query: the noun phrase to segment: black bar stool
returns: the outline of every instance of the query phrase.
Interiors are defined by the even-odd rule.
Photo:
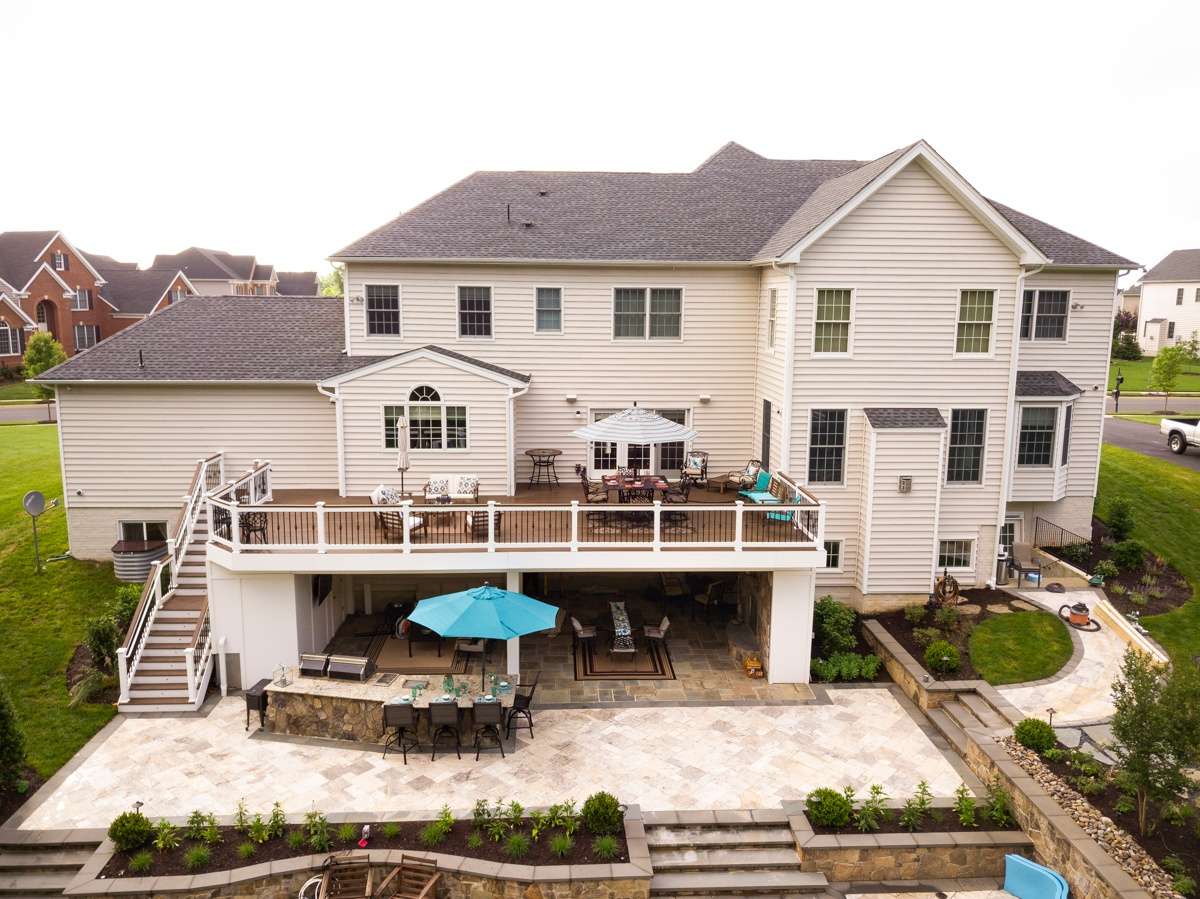
[[[500,731],[500,727],[504,720],[504,711],[499,701],[477,701],[473,708],[475,734],[474,739],[474,747],[476,751],[476,761],[478,761],[484,740],[492,740],[499,749],[503,759],[505,754]]]
[[[436,751],[439,739],[453,737],[458,758],[461,759],[461,737],[458,704],[454,701],[444,702],[434,701],[429,704],[430,720],[430,727],[432,750],[431,761],[436,760]]]
[[[384,703],[383,711],[384,727],[386,737],[382,754],[385,759],[389,749],[402,751],[404,764],[407,764],[407,751],[418,746],[416,711],[411,703],[392,703]]]

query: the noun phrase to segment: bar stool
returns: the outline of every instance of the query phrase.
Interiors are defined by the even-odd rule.
[[[474,741],[474,747],[476,751],[476,760],[478,762],[484,739],[492,740],[499,749],[503,759],[505,755],[500,729],[504,716],[504,711],[499,701],[476,701],[473,708],[475,736]]]
[[[457,758],[461,759],[461,737],[458,704],[454,701],[432,701],[429,706],[432,752],[431,761],[436,760],[436,749],[440,739],[454,737]]]
[[[400,703],[392,702],[384,704],[383,713],[385,734],[391,729],[391,734],[387,735],[384,744],[383,755],[385,759],[389,749],[402,751],[404,764],[407,764],[407,751],[418,747],[416,711],[411,703]]]

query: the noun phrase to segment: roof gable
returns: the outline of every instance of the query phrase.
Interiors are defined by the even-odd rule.
[[[1200,281],[1200,249],[1182,249],[1173,251],[1149,270],[1141,280],[1143,282],[1182,281]]]
[[[426,345],[382,359],[362,358],[363,366],[325,380],[321,386],[335,387],[353,380],[404,365],[415,360],[426,360],[475,374],[511,387],[526,387],[531,380],[531,375],[521,373],[435,345]]]

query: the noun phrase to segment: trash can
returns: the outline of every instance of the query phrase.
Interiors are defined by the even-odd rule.
[[[1007,586],[1010,581],[1009,559],[1007,554],[1003,549],[998,553],[995,577],[995,582],[996,586]]]

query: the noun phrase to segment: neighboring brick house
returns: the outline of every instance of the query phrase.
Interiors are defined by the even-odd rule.
[[[223,251],[191,247],[177,254],[156,256],[152,268],[182,271],[195,287],[196,292],[203,295],[312,296],[319,295],[319,284],[316,272],[277,272],[274,266],[259,262],[254,255],[236,255]]]

